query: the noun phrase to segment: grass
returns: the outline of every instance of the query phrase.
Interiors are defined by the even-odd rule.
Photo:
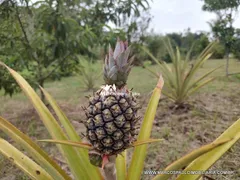
[[[45,83],[45,88],[52,94],[53,94],[56,99],[61,100],[65,100],[70,101],[74,103],[78,103],[75,98],[83,97],[89,93],[84,90],[84,85],[81,81],[77,76],[70,77],[64,78],[60,81],[50,82]],[[131,72],[129,76],[128,83],[128,88],[134,87],[134,91],[145,94],[150,92],[155,86],[156,80],[149,72],[141,67],[134,67]],[[232,78],[228,79],[224,77],[225,73],[225,60],[209,60],[201,69],[197,75],[200,75],[209,71],[217,66],[224,65],[220,69],[213,73],[213,76],[218,76],[219,78],[214,82],[209,85],[205,88],[202,89],[205,91],[219,89],[223,88],[227,82],[228,83],[235,84],[238,80],[238,78]],[[240,62],[235,60],[231,60],[229,67],[229,72],[233,73],[240,72]],[[14,100],[27,100],[21,93],[12,96]],[[98,87],[104,84],[104,81],[100,78],[96,85]],[[154,71],[160,73],[157,66],[149,66]],[[97,65],[101,71],[101,65],[99,62]],[[3,91],[0,91],[0,97],[3,96]],[[9,97],[4,100],[10,99]],[[232,83],[231,80],[235,80]]]
[[[233,76],[228,78],[224,77],[225,73],[225,67],[222,67],[212,75],[218,77],[217,79],[203,88],[189,99],[189,108],[176,111],[172,106],[172,102],[164,97],[160,102],[152,133],[152,137],[157,138],[164,138],[165,142],[150,145],[148,156],[146,161],[145,170],[161,170],[173,161],[190,151],[212,141],[218,136],[235,121],[240,117],[240,94],[239,90],[240,84],[240,78]],[[83,85],[78,77],[68,77],[58,81],[46,83],[45,87],[59,103],[62,108],[77,129],[80,134],[85,131],[80,121],[84,119],[84,114],[80,106],[86,105],[86,101],[85,96],[93,93],[85,91]],[[46,131],[35,112],[23,94],[15,94],[12,98],[3,96],[3,92],[0,92],[0,115],[9,120],[21,130],[30,136],[34,139],[41,139],[48,138]],[[128,88],[134,88],[134,91],[141,94],[141,103],[143,107],[141,111],[142,116],[146,107],[149,96],[157,81],[147,70],[140,67],[134,67],[131,72],[128,83]],[[225,156],[212,167],[212,169],[219,170],[233,170],[237,171],[233,175],[225,176],[219,176],[209,175],[214,179],[229,179],[234,180],[240,179],[240,163],[239,159],[240,153],[240,143],[237,143]],[[16,179],[29,179],[21,173],[11,163],[0,156],[0,178],[4,177],[8,179],[13,174]],[[225,60],[209,60],[200,70],[199,75],[219,65],[225,65]],[[233,73],[240,72],[240,62],[231,59],[230,64],[229,72]],[[53,145],[40,144],[53,156],[61,160]],[[157,66],[149,66],[152,70],[158,72]],[[98,82],[97,87],[103,84],[101,77]],[[143,179],[151,179],[151,176],[144,175]],[[63,162],[59,161],[63,168],[67,169]],[[7,137],[0,132],[1,137]],[[97,64],[100,70],[101,65]]]

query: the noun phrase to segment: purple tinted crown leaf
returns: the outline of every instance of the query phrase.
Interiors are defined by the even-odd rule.
[[[121,88],[125,86],[129,72],[131,69],[133,58],[129,59],[130,51],[130,47],[128,47],[128,42],[126,41],[120,41],[118,38],[114,51],[112,50],[111,46],[109,46],[109,50],[107,58],[105,59],[104,76],[105,83],[111,85],[115,84],[118,88]]]
[[[124,42],[122,41],[118,41],[115,48],[113,56],[115,60],[116,59],[117,59],[118,56],[125,51],[125,46],[126,46]]]

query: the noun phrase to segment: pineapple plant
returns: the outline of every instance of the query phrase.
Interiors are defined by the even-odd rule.
[[[163,91],[163,94],[173,101],[175,104],[177,109],[185,106],[187,101],[190,97],[204,86],[216,79],[216,77],[208,77],[212,74],[222,66],[219,66],[205,73],[198,77],[199,71],[206,61],[212,56],[213,50],[217,42],[210,43],[200,54],[194,61],[190,61],[190,57],[192,52],[192,47],[188,52],[184,60],[178,47],[177,46],[175,52],[173,46],[171,43],[170,39],[165,39],[164,42],[165,47],[167,51],[170,56],[172,62],[172,66],[161,60],[159,60],[150,53],[149,50],[142,46],[142,48],[158,66],[163,75],[165,82],[166,87]],[[154,76],[158,78],[159,74],[146,67],[146,69],[150,71]]]
[[[136,141],[136,137],[138,133],[139,121],[138,111],[140,107],[137,102],[137,98],[133,95],[132,91],[127,88],[126,84],[128,76],[132,66],[133,58],[129,58],[130,52],[127,42],[119,41],[118,39],[114,52],[109,45],[109,52],[105,59],[103,75],[104,77],[105,83],[93,96],[89,96],[89,101],[88,106],[84,108],[86,116],[86,120],[84,123],[86,127],[86,136],[88,140],[93,147],[93,150],[89,152],[91,163],[97,166],[102,166],[102,160],[106,159],[109,156],[119,154],[129,147]]]

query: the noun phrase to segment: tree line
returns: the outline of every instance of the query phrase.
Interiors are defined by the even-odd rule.
[[[165,48],[162,39],[169,38],[173,45],[179,47],[181,52],[186,55],[189,49],[192,49],[191,59],[203,50],[212,41],[217,41],[218,43],[213,49],[213,59],[226,59],[226,75],[230,75],[228,69],[230,56],[240,60],[240,29],[233,26],[233,24],[238,16],[238,9],[240,4],[240,0],[199,0],[204,2],[202,7],[203,11],[207,11],[216,14],[216,19],[213,19],[209,22],[207,22],[211,28],[211,32],[201,32],[203,31],[195,32],[191,32],[190,28],[181,33],[169,33],[164,35],[156,34],[151,33],[151,34],[144,37],[144,42],[147,47],[152,54],[156,57],[168,62],[172,61],[171,60],[169,54]],[[150,59],[149,57],[142,55],[142,59]]]

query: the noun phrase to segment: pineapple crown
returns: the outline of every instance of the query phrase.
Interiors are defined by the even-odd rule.
[[[115,84],[118,89],[119,89],[125,86],[129,74],[132,67],[132,63],[134,59],[133,57],[129,59],[130,51],[130,47],[128,47],[128,43],[125,41],[126,42],[121,41],[118,39],[114,52],[113,51],[110,45],[109,46],[109,52],[105,59],[104,70],[104,79],[106,84],[109,85],[113,85]]]

